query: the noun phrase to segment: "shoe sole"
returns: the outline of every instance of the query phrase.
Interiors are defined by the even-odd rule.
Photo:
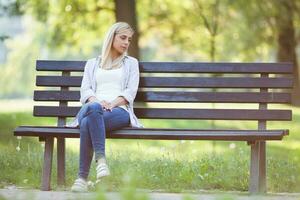
[[[81,193],[88,192],[88,190],[80,189],[76,188],[78,189],[71,189],[72,192],[77,193]]]

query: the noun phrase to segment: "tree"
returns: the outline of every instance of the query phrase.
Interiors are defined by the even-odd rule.
[[[277,35],[277,42],[278,46],[277,59],[278,61],[283,62],[287,61],[289,62],[293,62],[294,66],[293,70],[294,78],[294,86],[292,94],[292,104],[295,105],[300,106],[300,95],[299,68],[296,53],[296,48],[297,46],[295,29],[294,24],[294,18],[296,14],[296,5],[294,1],[290,1],[278,0],[275,4],[278,10],[278,11],[275,17],[278,30]]]
[[[139,58],[139,49],[138,45],[139,37],[139,30],[137,25],[135,4],[135,0],[115,0],[115,11],[116,21],[124,21],[128,23],[132,26],[135,31],[135,33],[130,46],[129,50],[129,54],[137,58]]]
[[[209,6],[212,8],[206,9],[206,13],[203,7],[203,4],[205,3],[198,1],[200,0],[194,0],[195,8],[196,6],[197,10],[196,14],[198,14],[202,20],[205,28],[206,28],[209,33],[210,37],[209,39],[210,41],[210,61],[214,62],[215,61],[216,47],[216,37],[218,33],[219,35],[219,23],[220,7],[219,9],[220,2],[221,1],[217,0]],[[211,13],[210,14],[208,17],[207,14],[206,15],[207,11]]]

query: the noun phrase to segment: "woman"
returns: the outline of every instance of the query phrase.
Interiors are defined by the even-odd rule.
[[[105,144],[106,132],[123,128],[128,126],[135,127],[143,127],[139,122],[133,111],[133,102],[137,92],[139,81],[139,69],[137,59],[127,56],[127,51],[131,41],[134,31],[126,22],[119,22],[112,25],[106,35],[103,43],[101,56],[87,61],[84,71],[83,79],[81,84],[80,95],[80,100],[83,105],[78,113],[74,122],[71,126],[75,126],[79,125],[80,131],[80,160],[78,177],[75,181],[71,189],[73,192],[83,192],[88,190],[87,179],[93,155],[94,152],[95,154],[97,181],[110,174],[109,169],[106,163],[105,150]]]

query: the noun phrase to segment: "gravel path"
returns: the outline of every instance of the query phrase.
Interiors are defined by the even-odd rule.
[[[228,192],[218,192],[214,193],[205,191],[197,194],[168,193],[148,192],[146,194],[150,200],[186,200],[184,199],[193,200],[241,200],[257,200],[255,199],[264,200],[300,200],[300,193],[290,193],[270,194],[262,196],[250,196],[246,193]],[[5,189],[0,189],[0,200],[4,199],[13,200],[30,200],[28,199],[36,200],[40,199],[45,200],[53,200],[82,199],[97,199],[97,192],[81,193],[73,193],[69,191],[44,191],[27,189],[7,188]],[[105,195],[107,200],[125,200],[119,193],[115,192],[106,192]]]

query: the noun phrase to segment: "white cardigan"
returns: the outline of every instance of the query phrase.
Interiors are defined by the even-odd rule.
[[[123,97],[129,102],[128,109],[129,107],[130,122],[130,126],[135,127],[144,127],[139,121],[134,113],[133,107],[133,103],[138,89],[139,81],[139,66],[138,61],[136,58],[129,56],[125,56],[123,60],[123,72],[122,87],[122,91],[119,96]],[[82,105],[86,104],[89,97],[94,96],[96,97],[96,86],[97,88],[96,79],[96,67],[99,66],[100,61],[100,57],[90,59],[87,61],[84,69],[84,73],[81,85],[80,92],[80,101]],[[67,125],[67,127],[74,127],[78,126],[78,119],[77,114],[74,121]]]

